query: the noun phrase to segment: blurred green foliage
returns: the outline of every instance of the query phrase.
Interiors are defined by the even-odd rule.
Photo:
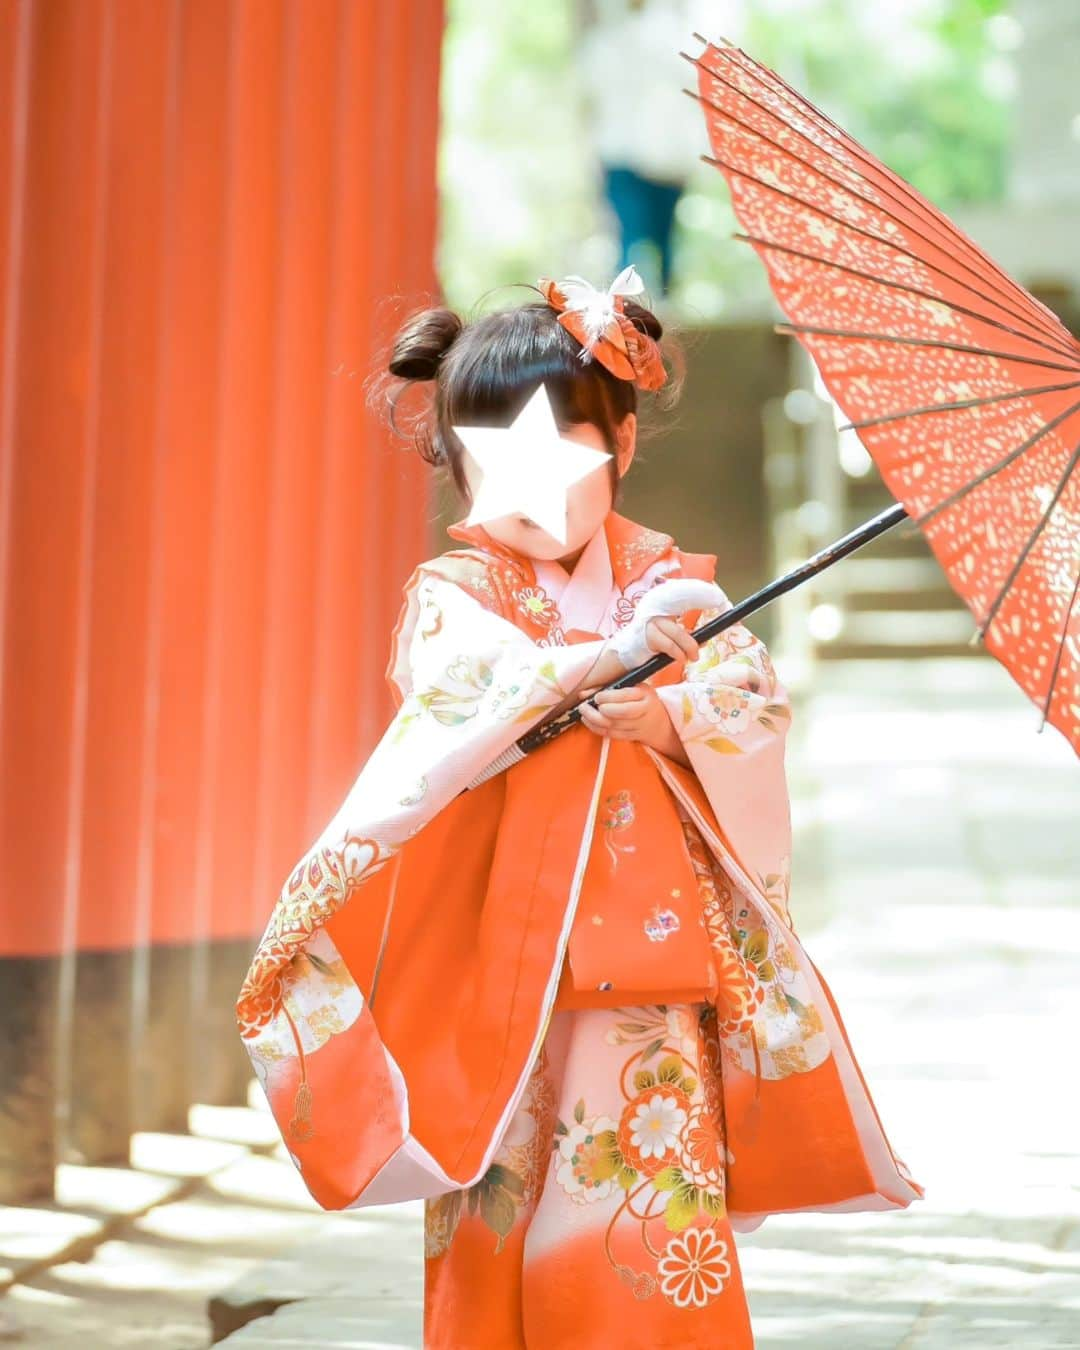
[[[574,0],[449,0],[443,82],[443,135],[440,168],[443,203],[439,271],[449,302],[467,308],[492,287],[577,271],[603,284],[615,266],[613,224],[600,198],[574,53],[578,16]],[[1012,76],[1005,0],[911,0],[867,4],[864,0],[748,0],[739,44],[779,72],[896,171],[947,210],[950,204],[1001,200],[1005,191],[1008,118]],[[721,175],[704,165],[692,177],[679,207],[675,299],[688,317],[710,319],[768,305],[768,287],[752,252],[729,238],[736,225]],[[517,303],[523,292],[491,297],[492,304]]]
[[[1003,96],[1007,75],[994,82],[1003,59],[992,44],[990,21],[1003,11],[1003,0],[955,0],[922,9],[913,3],[911,23],[891,34],[874,18],[874,6],[843,0],[816,0],[809,23],[798,24],[767,6],[755,6],[748,16],[745,46],[754,56],[781,71],[791,84],[797,71],[800,90],[926,196],[943,203],[997,200],[1004,194],[1006,106]]]

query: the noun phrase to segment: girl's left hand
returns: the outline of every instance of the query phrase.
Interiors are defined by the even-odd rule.
[[[616,740],[639,741],[686,766],[689,762],[682,743],[663,704],[654,690],[647,683],[623,689],[600,689],[592,696],[597,706],[586,703],[581,706],[582,723],[595,733]]]

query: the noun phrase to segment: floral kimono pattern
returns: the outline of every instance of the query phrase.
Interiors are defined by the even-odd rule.
[[[388,673],[400,703],[396,716],[337,813],[286,882],[236,1005],[242,1036],[297,1168],[325,1208],[427,1198],[425,1345],[452,1347],[732,1346],[753,1345],[732,1234],[781,1211],[903,1208],[922,1193],[885,1137],[829,990],[798,940],[789,914],[790,818],[782,758],[791,709],[763,643],[736,624],[652,681],[685,747],[689,769],[645,747],[602,740],[580,727],[508,771],[485,779],[484,769],[588,678],[606,637],[630,619],[641,594],[675,575],[711,576],[715,560],[681,553],[669,538],[611,514],[568,576],[555,564],[529,562],[494,544],[482,529],[450,531],[468,546],[421,566],[407,588]]]
[[[427,1202],[425,1242],[427,1284],[425,1346],[655,1346],[750,1347],[753,1343],[733,1238],[725,1207],[726,1152],[720,1046],[714,1011],[706,1004],[557,1012],[523,1100],[486,1177],[473,1187]]]

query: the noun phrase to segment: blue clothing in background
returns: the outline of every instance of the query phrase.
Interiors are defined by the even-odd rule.
[[[674,212],[682,190],[682,184],[656,181],[642,176],[630,168],[604,165],[604,191],[619,221],[621,256],[617,271],[633,262],[642,271],[641,244],[653,243],[659,253],[662,292],[666,293],[669,287],[671,271]]]

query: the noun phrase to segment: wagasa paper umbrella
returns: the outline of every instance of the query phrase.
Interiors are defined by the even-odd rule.
[[[880,519],[886,527],[907,515],[920,527],[951,584],[972,611],[981,641],[1080,752],[1080,345],[1055,315],[1005,272],[938,209],[775,74],[732,45],[698,39],[705,48],[692,62],[715,165],[725,176],[743,235],[765,264],[774,294],[792,322],[781,327],[803,343],[900,505]]]

